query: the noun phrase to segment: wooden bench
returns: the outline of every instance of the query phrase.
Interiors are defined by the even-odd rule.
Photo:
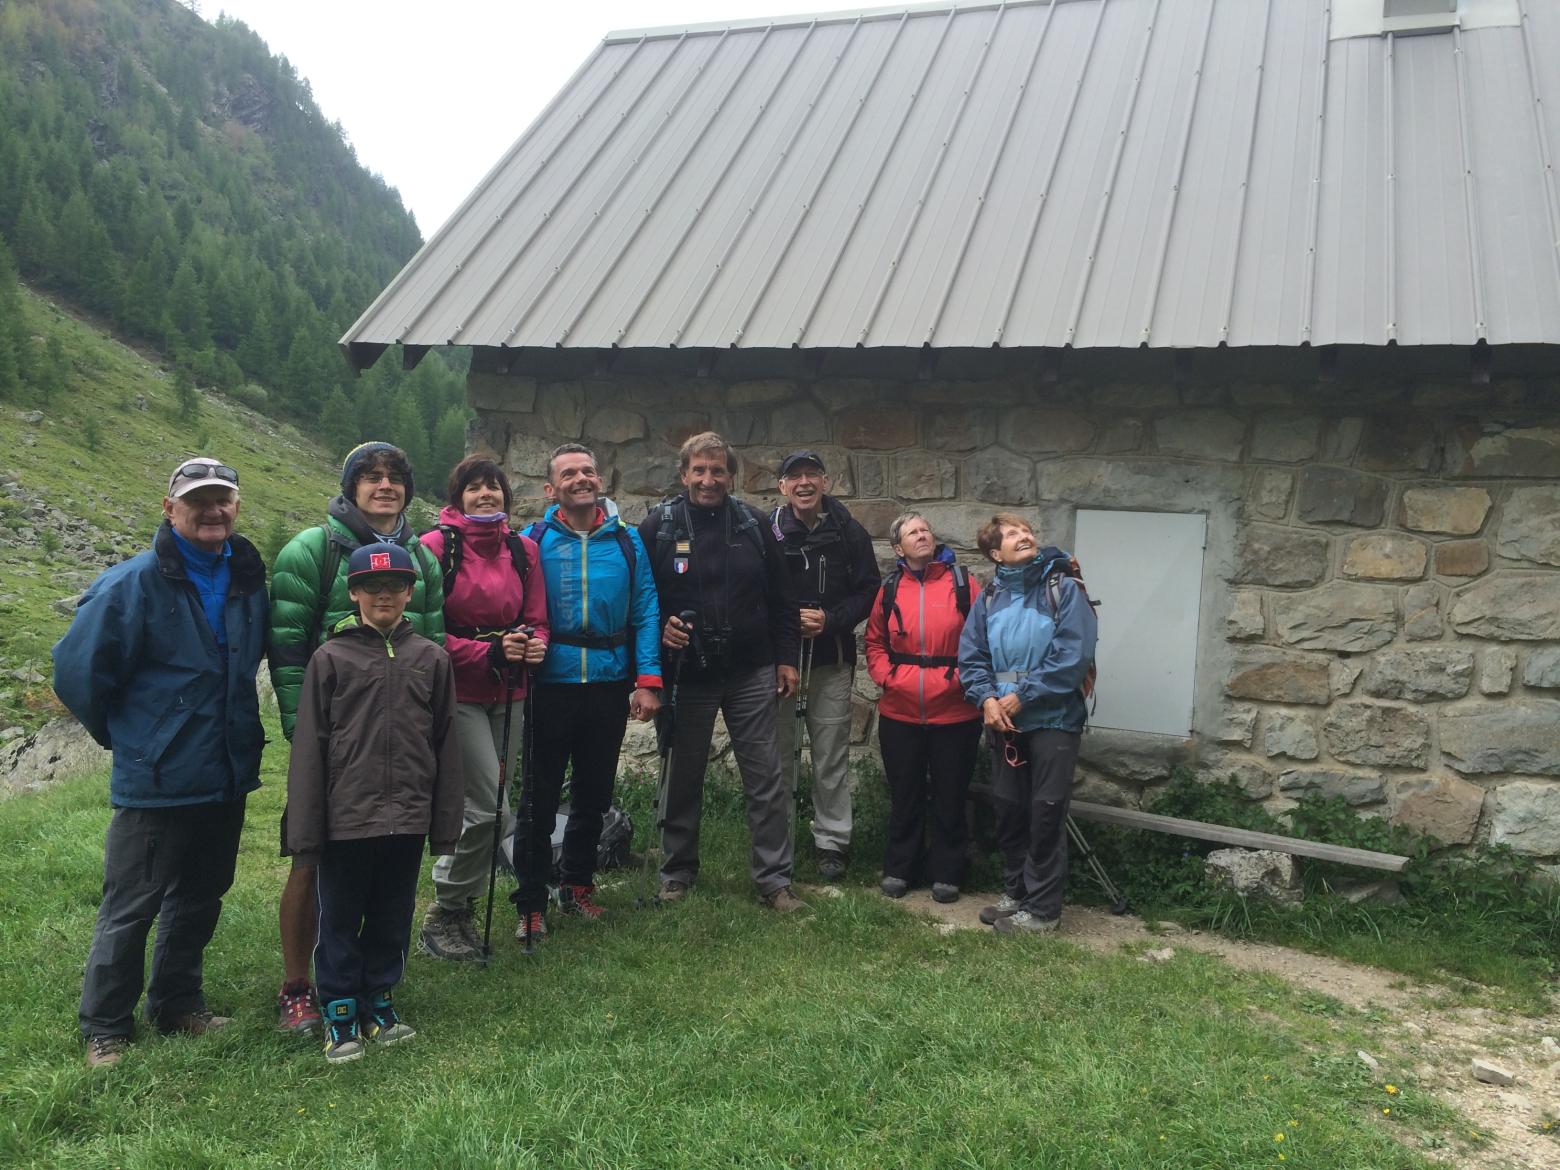
[[[1082,801],[1074,800],[1069,807],[1071,815],[1082,820],[1119,827],[1157,832],[1252,849],[1271,850],[1333,863],[1397,873],[1405,869],[1411,859],[1398,855],[1317,842],[1275,834],[1243,829]],[[992,797],[990,784],[971,784],[971,796],[989,803]]]

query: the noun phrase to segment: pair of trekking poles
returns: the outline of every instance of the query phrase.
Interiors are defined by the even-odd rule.
[[[508,782],[510,769],[508,765],[515,691],[520,679],[524,677],[527,682],[523,704],[523,726],[521,735],[520,766],[521,800],[515,835],[515,873],[521,881],[519,859],[521,849],[531,853],[533,793],[532,761],[534,677],[530,667],[523,663],[508,663],[505,672],[505,705],[499,757],[499,772],[481,957],[480,962],[486,966],[491,956],[491,934],[495,889]],[[521,923],[522,953],[528,956],[534,954],[530,912],[521,906]],[[524,633],[528,640],[534,635],[534,627],[517,627],[509,632]],[[527,869],[535,859],[527,857]]]

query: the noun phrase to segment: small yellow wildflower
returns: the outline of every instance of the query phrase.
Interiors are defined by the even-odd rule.
[[[1273,1139],[1275,1143],[1281,1143],[1287,1138],[1284,1132],[1280,1131],[1280,1132],[1275,1133]]]
[[[1385,1085],[1385,1092],[1390,1095],[1395,1095],[1398,1093],[1398,1089],[1395,1085],[1388,1083],[1390,1084]]]
[[[1286,1156],[1282,1152],[1278,1154],[1278,1161],[1286,1161]]]
[[[1162,1142],[1165,1142],[1167,1140],[1165,1134],[1160,1134],[1158,1139]]]
[[[1291,1119],[1288,1123],[1289,1127],[1293,1128],[1297,1127],[1299,1123],[1297,1119]]]
[[[1384,1107],[1382,1110],[1382,1115],[1390,1115],[1392,1110],[1388,1107]]]

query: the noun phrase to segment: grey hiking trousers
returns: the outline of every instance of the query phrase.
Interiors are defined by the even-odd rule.
[[[808,686],[807,745],[812,771],[814,820],[811,828],[816,849],[848,852],[852,830],[852,810],[849,769],[850,709],[854,664],[844,662],[811,668]],[[797,699],[793,697],[779,700],[777,733],[781,763],[789,779],[794,767]]]
[[[501,701],[493,704],[457,703],[454,722],[461,751],[465,782],[465,796],[462,831],[454,854],[438,858],[431,869],[437,904],[448,911],[465,910],[468,899],[485,896],[492,855],[493,827],[497,797],[499,765],[498,754],[502,736],[505,704]],[[501,839],[508,840],[516,823],[510,808],[519,795],[516,789],[520,779],[515,774],[515,762],[519,754],[523,725],[523,703],[515,700],[510,731],[508,767],[509,778]]]
[[[768,665],[732,673],[719,681],[684,682],[679,686],[672,768],[668,781],[661,878],[694,884],[699,870],[699,832],[706,772],[716,713],[723,714],[741,776],[751,839],[750,873],[760,895],[766,896],[791,884],[793,850],[790,838],[790,775],[781,765],[776,736],[775,667]]]

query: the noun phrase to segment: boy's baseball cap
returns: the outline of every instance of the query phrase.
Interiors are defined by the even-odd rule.
[[[415,582],[418,575],[409,553],[401,544],[376,543],[361,546],[353,551],[349,559],[347,579],[349,586],[359,579],[375,576],[398,576],[409,582]]]

